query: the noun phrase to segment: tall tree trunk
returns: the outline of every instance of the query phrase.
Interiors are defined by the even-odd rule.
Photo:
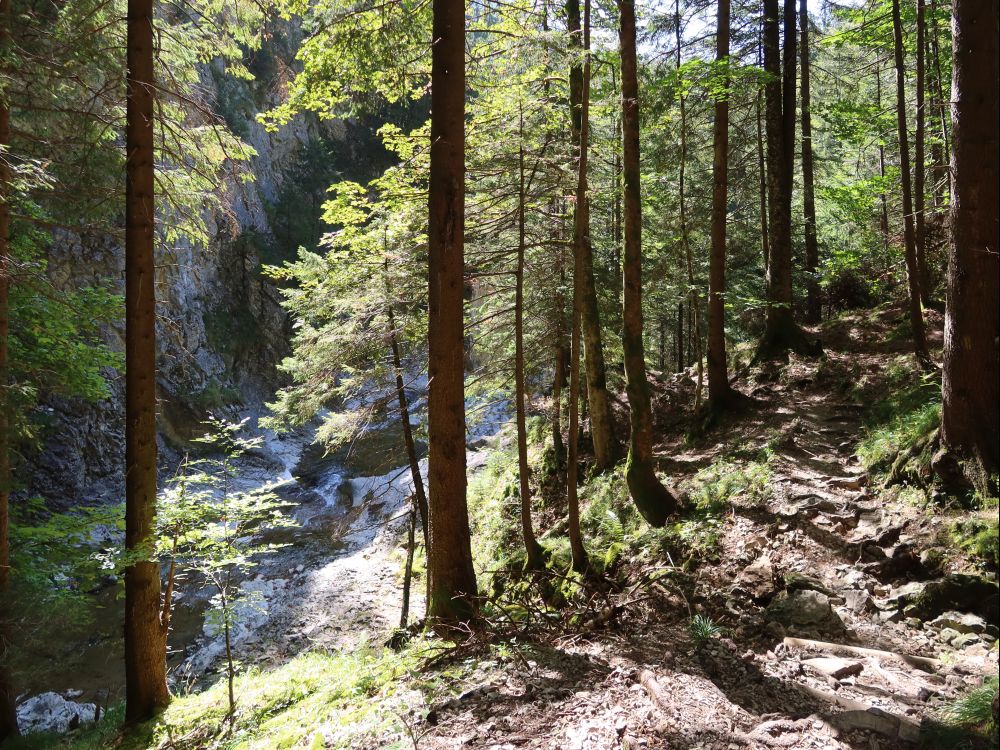
[[[654,467],[652,421],[649,388],[646,375],[643,333],[641,235],[640,156],[639,92],[637,72],[636,29],[634,0],[618,0],[620,15],[619,39],[622,76],[622,113],[624,197],[623,334],[624,360],[631,425],[628,457],[625,472],[628,487],[639,512],[653,526],[663,526],[677,507],[676,500],[657,478]]]
[[[129,0],[127,30],[126,195],[125,269],[126,285],[126,456],[125,461],[126,503],[125,550],[143,557],[125,570],[125,629],[126,721],[134,722],[146,720],[170,701],[166,680],[166,631],[161,620],[159,564],[149,558],[154,543],[157,488],[154,245],[154,45],[152,0]]]
[[[525,197],[524,132],[523,113],[520,114],[520,140],[518,162],[519,182],[517,263],[515,277],[515,398],[519,476],[520,513],[522,537],[526,553],[526,569],[537,570],[543,566],[542,550],[535,537],[531,514],[531,503],[530,472],[527,449],[525,367],[523,322],[525,247]]]
[[[930,275],[926,255],[925,202],[925,30],[925,11],[924,0],[916,0],[916,88],[915,136],[914,151],[914,202],[916,258],[920,288],[921,301],[924,306],[930,305]]]
[[[950,113],[945,105],[948,100],[948,95],[942,70],[937,18],[937,0],[931,0],[930,10],[933,22],[931,27],[930,42],[935,72],[936,88],[936,98],[939,104],[936,109],[937,119],[940,126],[940,135],[943,152],[941,163],[941,189],[943,193],[941,206],[950,201],[950,178],[948,166],[951,152],[949,129]]]
[[[814,324],[820,322],[822,313],[818,275],[819,260],[814,189],[814,178],[811,109],[809,30],[809,19],[807,5],[807,0],[800,0],[799,18],[801,37],[800,63],[801,73],[801,115],[802,149],[803,205],[807,285],[806,322]]]
[[[555,297],[556,303],[555,346],[555,361],[552,392],[552,429],[553,447],[557,468],[561,465],[566,454],[562,436],[562,390],[567,380],[567,376],[569,353],[567,349],[565,324],[566,316],[566,301],[563,292],[566,283],[564,250],[562,244],[557,247],[556,260],[559,282]],[[560,226],[560,241],[564,235]]]
[[[15,706],[16,694],[9,665],[13,614],[10,610],[10,595],[9,502],[11,486],[10,451],[10,422],[8,392],[9,384],[9,296],[11,270],[9,241],[10,233],[11,170],[8,162],[9,156],[6,149],[10,144],[10,113],[5,95],[0,93],[0,168],[0,744],[7,738],[19,735]],[[10,39],[10,0],[0,0],[0,55],[7,55]]]
[[[575,283],[582,286],[582,319],[590,424],[596,464],[603,471],[614,466],[617,453],[610,399],[607,390],[602,334],[593,266],[593,252],[590,231],[590,208],[587,194],[589,135],[589,108],[590,90],[589,67],[589,28],[585,22],[581,33],[579,0],[566,0],[567,22],[572,44],[586,54],[583,66],[576,64],[570,70],[570,96],[573,117],[571,132],[578,155],[578,181],[574,225]],[[589,19],[589,0],[585,1],[585,17]]]
[[[887,195],[883,188],[880,193],[880,229],[883,240],[883,251],[887,256],[889,249],[889,228]],[[881,71],[878,59],[876,59],[875,71],[876,89],[876,110],[880,112],[882,107],[881,88]],[[878,146],[879,162],[879,173],[884,183],[886,171],[885,145],[880,137]]]
[[[778,0],[763,0],[764,69],[769,74],[765,87],[769,229],[769,260],[767,268],[767,305],[765,331],[756,355],[758,359],[783,354],[789,349],[804,353],[816,353],[816,348],[807,339],[794,320],[792,309],[791,200],[795,115],[795,0],[785,0],[784,71],[783,75]]]
[[[429,300],[428,333],[429,361],[428,431],[429,453],[429,543],[428,562],[429,588],[428,617],[435,621],[469,620],[474,614],[477,589],[472,559],[466,492],[466,434],[464,396],[463,306],[464,302],[465,50],[465,0],[433,0],[432,97],[428,243]]]
[[[729,75],[727,71],[722,91],[716,100],[713,139],[713,196],[711,220],[711,248],[709,282],[707,359],[709,402],[713,410],[723,407],[730,396],[725,335],[726,242],[727,236],[729,121]],[[730,0],[720,0],[717,4],[717,42],[716,59],[718,63],[728,65],[730,41]]]
[[[762,88],[758,88],[755,106],[757,133],[757,157],[759,180],[759,218],[761,237],[761,247],[765,278],[769,275],[770,256],[769,246],[768,197],[768,185],[767,168],[764,153],[763,116],[761,100],[762,96]]]
[[[581,301],[582,291],[579,284],[573,283],[573,296],[569,376],[567,483],[568,532],[570,541],[573,570],[584,573],[588,567],[588,560],[581,533],[578,496],[579,434],[579,417],[580,389]]]
[[[896,73],[896,96],[897,130],[899,146],[903,217],[904,221],[904,251],[907,273],[909,297],[909,315],[912,331],[914,350],[918,358],[922,361],[928,359],[921,306],[920,272],[918,268],[912,197],[906,109],[904,53],[900,12],[900,0],[892,0],[892,13],[894,44],[894,57]]]
[[[702,344],[700,306],[694,274],[693,255],[689,239],[685,198],[686,176],[687,142],[686,98],[682,90],[679,96],[680,122],[680,147],[678,181],[679,214],[681,242],[687,267],[689,306],[689,344],[693,343],[695,347],[689,347],[688,361],[696,357],[697,365],[697,378],[695,398],[695,408],[700,408],[704,377],[702,359]],[[682,63],[681,50],[682,42],[680,0],[675,0],[675,64],[679,76]]]
[[[678,302],[675,333],[676,355],[676,371],[680,374],[686,367],[684,352],[684,305],[682,300]]]
[[[951,241],[949,255],[944,353],[942,431],[942,442],[958,455],[978,460],[994,481],[1000,465],[997,424],[998,402],[998,338],[1000,331],[998,248],[1000,244],[998,233],[998,133],[999,127],[997,92],[998,68],[998,0],[955,0],[953,6],[952,165]]]

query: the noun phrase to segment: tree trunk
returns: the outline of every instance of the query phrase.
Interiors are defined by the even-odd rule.
[[[998,0],[955,0],[953,5],[952,174],[951,239],[949,256],[944,353],[942,430],[943,443],[961,456],[977,459],[994,482],[1000,463],[996,417],[998,410],[998,340],[1000,325],[997,248],[1000,244],[998,233],[998,130],[1000,126],[997,96]]]
[[[896,73],[896,94],[897,128],[899,145],[903,216],[904,220],[904,252],[907,271],[909,298],[909,313],[915,354],[922,361],[928,360],[921,306],[920,274],[918,267],[914,223],[906,112],[904,53],[899,0],[892,0],[892,13],[894,44],[894,57]]]
[[[125,544],[127,552],[143,556],[124,571],[125,615],[126,720],[131,723],[146,720],[170,701],[166,680],[166,632],[161,623],[160,580],[158,564],[150,558],[154,541],[157,485],[154,246],[154,48],[152,0],[129,0],[127,30],[126,192],[125,272],[126,332],[126,509]]]
[[[466,490],[466,439],[464,397],[463,305],[464,301],[465,3],[461,0],[433,0],[432,99],[428,243],[429,301],[428,332],[429,364],[428,429],[429,447],[429,539],[428,562],[429,590],[428,617],[435,621],[466,621],[474,615],[477,587],[472,561]]]
[[[945,205],[950,199],[950,186],[949,163],[951,151],[949,132],[949,113],[945,105],[948,95],[942,70],[940,48],[938,37],[937,10],[937,0],[931,0],[930,10],[933,21],[930,36],[930,42],[934,64],[936,85],[935,94],[938,104],[936,111],[941,131],[941,144],[943,151],[941,162],[941,189],[943,193],[940,204]]]
[[[619,36],[622,77],[622,114],[624,191],[623,340],[624,360],[631,425],[628,457],[625,472],[628,487],[639,512],[651,525],[661,527],[677,508],[676,500],[657,478],[654,467],[652,421],[649,388],[646,376],[643,334],[642,292],[639,93],[637,72],[636,29],[634,0],[619,0],[620,22]]]
[[[404,574],[401,609],[399,628],[404,630],[407,626],[409,619],[410,597],[415,549],[415,530],[417,514],[416,504],[414,502],[409,512],[407,537],[406,558],[404,568]]]
[[[589,106],[589,96],[584,94],[584,87],[589,88],[589,55],[579,78],[579,118],[574,105],[574,122],[579,131],[578,141],[580,145],[578,173],[577,198],[574,221],[574,261],[573,308],[570,356],[569,445],[567,464],[567,491],[568,525],[573,570],[583,573],[589,567],[580,527],[578,493],[579,402],[581,385],[580,368],[581,329],[583,324],[586,289],[582,279],[585,274],[585,257],[581,249],[585,242],[583,230],[586,213],[587,110]],[[568,30],[579,37],[580,29],[579,4],[577,0],[567,0]],[[589,46],[589,26],[590,4],[587,0],[585,7],[584,39],[581,46],[586,50]],[[573,96],[572,83],[576,72],[571,70],[571,101]]]
[[[730,394],[725,336],[725,309],[727,218],[728,198],[729,76],[727,72],[721,95],[716,99],[713,141],[713,198],[711,220],[711,248],[709,282],[707,359],[709,402],[713,410],[723,407]],[[719,64],[728,64],[730,41],[730,0],[720,0],[717,4],[717,47],[716,58]]]
[[[916,20],[916,97],[914,159],[914,205],[916,257],[921,301],[924,306],[930,305],[930,275],[926,255],[925,204],[925,30],[925,8],[923,0],[916,0],[917,15]]]
[[[678,301],[675,335],[676,353],[676,371],[679,373],[685,369],[684,342],[684,308],[683,301]]]
[[[400,412],[401,427],[414,490],[414,495],[421,522],[425,547],[429,551],[429,517],[428,504],[411,426],[408,400],[406,394],[401,355],[394,315],[392,301],[389,295],[389,282],[387,274],[385,278],[386,290],[386,309],[391,353],[395,372],[395,383]],[[388,271],[388,258],[386,258],[385,267]]]
[[[801,73],[801,115],[802,149],[803,206],[807,284],[806,322],[813,324],[820,322],[822,313],[818,275],[819,256],[818,249],[815,200],[811,112],[809,31],[809,19],[807,5],[807,0],[800,0],[799,18],[801,37],[800,63]]]
[[[769,272],[770,258],[769,246],[768,197],[767,190],[768,186],[767,169],[764,154],[764,145],[761,98],[763,92],[759,87],[756,99],[755,106],[757,133],[757,156],[759,180],[759,215],[761,238],[761,247],[765,279],[767,278]]]
[[[815,348],[796,324],[792,314],[791,199],[795,112],[795,15],[794,0],[785,0],[785,23],[784,76],[782,74],[778,0],[763,0],[764,69],[769,75],[765,88],[765,124],[766,128],[769,229],[769,261],[767,267],[767,306],[765,331],[756,355],[758,359],[784,354],[789,349],[804,353],[815,353]]]
[[[880,228],[883,240],[883,251],[887,256],[889,249],[889,229],[887,196],[884,188],[880,193]],[[880,112],[882,107],[881,88],[881,71],[878,60],[876,59],[875,71],[876,85],[876,110]],[[886,171],[885,146],[880,138],[878,147],[879,159],[879,169],[880,177],[885,181]]]
[[[568,435],[567,480],[568,533],[570,542],[573,570],[583,573],[588,569],[588,560],[582,537],[580,526],[578,495],[578,467],[580,379],[580,360],[581,290],[579,285],[574,282],[570,355]]]
[[[525,194],[524,131],[522,114],[520,121],[520,142],[518,160],[519,183],[517,264],[515,278],[515,397],[519,476],[520,516],[523,541],[526,553],[526,569],[537,570],[543,566],[542,550],[534,535],[531,513],[530,473],[527,449],[525,367],[523,323],[525,246]]]
[[[681,242],[686,262],[689,292],[689,324],[688,328],[689,344],[688,361],[697,358],[697,378],[695,398],[695,408],[700,408],[704,376],[702,360],[701,341],[700,308],[694,274],[693,255],[689,239],[685,198],[687,146],[686,98],[682,92],[679,97],[680,121],[680,147],[678,181],[679,214]],[[681,53],[682,40],[681,27],[680,0],[675,0],[675,32],[676,68],[679,74],[682,62]]]
[[[565,455],[565,448],[562,435],[562,390],[566,382],[569,355],[565,341],[566,337],[565,325],[566,313],[566,305],[563,291],[566,279],[563,247],[560,243],[556,255],[559,278],[559,285],[556,293],[555,358],[552,393],[552,431],[553,447],[557,468],[561,465]],[[564,236],[560,230],[560,239]]]
[[[590,425],[596,464],[600,470],[611,469],[617,456],[610,400],[607,389],[601,325],[593,266],[593,252],[590,234],[590,210],[587,192],[588,169],[590,80],[589,71],[589,28],[585,22],[581,33],[579,0],[566,0],[567,22],[573,46],[584,51],[588,55],[582,67],[576,64],[570,70],[570,96],[573,116],[571,133],[578,156],[578,178],[574,226],[575,284],[582,286],[582,333],[584,343]],[[585,6],[585,17],[589,19],[589,0]]]

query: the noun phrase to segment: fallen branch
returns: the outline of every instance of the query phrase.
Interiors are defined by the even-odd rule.
[[[820,689],[800,684],[797,687],[816,699],[844,709],[844,712],[831,717],[831,722],[839,726],[843,730],[850,731],[861,729],[873,731],[888,737],[909,742],[918,742],[920,738],[920,725],[913,721],[887,712],[876,707],[869,706],[859,701]]]

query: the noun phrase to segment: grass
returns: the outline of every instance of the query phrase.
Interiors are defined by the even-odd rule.
[[[692,641],[696,649],[700,649],[709,642],[722,635],[724,629],[717,624],[709,617],[701,614],[697,614],[691,618],[689,625],[689,630]]]
[[[990,677],[980,686],[972,689],[958,699],[947,704],[937,711],[934,722],[926,722],[922,745],[926,748],[957,748],[976,750],[995,747],[997,730],[992,711],[992,702],[997,693],[998,687],[998,677]]]
[[[854,398],[859,403],[873,403],[857,452],[863,466],[869,470],[887,470],[900,452],[905,451],[933,432],[940,422],[940,379],[923,374],[909,356],[901,356],[891,362],[877,378],[864,378],[855,389]]]
[[[231,728],[226,719],[227,703],[224,680],[202,692],[176,698],[160,717],[126,734],[121,733],[123,709],[114,707],[96,727],[78,730],[64,736],[33,734],[8,744],[10,750],[106,750],[113,747],[122,750],[267,750],[283,748],[344,748],[354,746],[361,737],[380,737],[387,733],[401,737],[397,743],[386,747],[407,747],[405,716],[426,701],[413,690],[434,694],[441,686],[432,676],[419,683],[402,679],[416,674],[425,655],[442,644],[419,640],[400,653],[362,647],[349,652],[303,654],[272,671],[253,669],[241,675],[237,683],[238,706]]]

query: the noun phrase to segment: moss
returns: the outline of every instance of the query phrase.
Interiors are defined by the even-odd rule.
[[[959,520],[952,525],[950,532],[952,540],[956,546],[995,571],[1000,567],[1000,526],[994,509],[991,517],[982,517]]]

